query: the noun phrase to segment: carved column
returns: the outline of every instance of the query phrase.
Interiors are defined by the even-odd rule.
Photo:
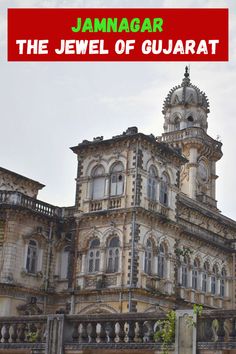
[[[105,248],[101,248],[100,251],[100,272],[106,272],[106,250]]]
[[[63,339],[64,319],[64,315],[48,315],[47,320],[46,342],[45,354],[63,354]]]
[[[193,148],[190,148],[189,162],[188,167],[189,165],[189,197],[195,199],[196,199],[196,186],[197,168],[197,148],[195,147],[191,147]]]
[[[86,268],[86,254],[82,254],[81,265],[81,272],[80,272],[82,276],[85,272]]]
[[[109,175],[105,177],[105,197],[108,197],[109,195]]]

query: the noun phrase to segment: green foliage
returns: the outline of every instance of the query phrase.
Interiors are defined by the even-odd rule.
[[[168,354],[168,348],[170,344],[174,342],[175,336],[175,329],[176,315],[176,311],[172,310],[171,310],[167,312],[166,319],[157,321],[156,324],[158,328],[154,335],[154,339],[157,341],[161,341],[162,345],[162,354]],[[193,307],[193,312],[197,317],[202,315],[203,307],[202,305],[194,304]],[[196,327],[196,322],[194,321],[192,316],[188,316],[186,319],[186,325],[192,327]]]
[[[178,258],[181,256],[183,256],[183,257],[191,255],[193,252],[194,251],[189,248],[184,246],[183,246],[182,250],[181,248],[177,248],[175,249],[175,253]]]
[[[37,332],[30,332],[27,334],[27,338],[29,342],[34,343],[37,341]]]
[[[201,316],[203,310],[203,306],[202,305],[194,304],[193,307],[193,311],[196,316]]]
[[[193,307],[193,312],[197,317],[201,316],[203,308],[203,306],[202,305],[194,304]],[[195,322],[192,316],[188,316],[186,319],[186,325],[189,327],[196,327],[196,320]]]
[[[154,339],[158,341],[161,340],[162,344],[162,354],[168,354],[168,346],[174,341],[175,335],[175,325],[176,313],[174,310],[170,310],[167,314],[165,320],[161,320],[157,321],[156,325],[157,325],[159,329],[154,335]]]

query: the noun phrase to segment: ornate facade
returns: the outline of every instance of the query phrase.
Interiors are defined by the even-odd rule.
[[[55,313],[83,314],[101,312],[114,313],[164,311],[169,308],[186,308],[197,302],[207,308],[235,309],[235,254],[236,222],[222,215],[218,209],[215,193],[216,163],[222,156],[221,143],[211,138],[207,133],[207,118],[209,111],[209,103],[205,94],[197,87],[192,85],[187,68],[182,83],[170,90],[163,107],[164,121],[164,132],[161,137],[139,133],[136,127],[128,128],[124,133],[104,141],[102,136],[89,141],[85,140],[71,149],[78,157],[75,206],[62,208],[50,205],[37,199],[38,190],[45,187],[39,183],[2,168],[0,170],[0,315]]]

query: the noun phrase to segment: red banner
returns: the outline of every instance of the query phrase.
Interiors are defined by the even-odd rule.
[[[8,61],[15,61],[228,61],[228,9],[159,9],[155,8],[149,9],[103,9],[8,9]]]

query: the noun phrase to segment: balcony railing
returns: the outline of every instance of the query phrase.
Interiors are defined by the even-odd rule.
[[[206,204],[212,207],[217,208],[217,201],[214,199],[206,195],[197,195],[197,200]]]
[[[21,207],[26,208],[44,215],[53,217],[54,216],[60,216],[61,212],[60,208],[46,203],[31,197],[25,195],[19,192],[11,191],[0,191],[0,205],[6,205],[17,206]]]
[[[0,317],[0,350],[5,349],[28,348],[32,347],[40,349],[44,349],[46,340],[47,330],[47,316],[27,316],[15,317]]]
[[[184,129],[176,131],[165,133],[162,136],[162,141],[167,142],[177,141],[181,141],[187,138],[198,138],[209,143],[214,146],[215,150],[220,149],[222,145],[221,141],[217,141],[212,138],[206,134],[204,130],[198,127],[189,127]]]
[[[0,317],[0,349],[9,349],[10,354],[12,349],[23,348],[28,348],[42,350],[42,353],[51,354],[60,354],[87,348],[122,349],[135,349],[139,348],[156,349],[161,349],[161,343],[157,343],[154,339],[154,335],[156,328],[156,321],[165,318],[165,315],[145,313],[128,314],[115,314],[71,315],[67,316],[61,315],[8,317]]]
[[[90,200],[89,203],[89,212],[105,210],[112,209],[118,209],[124,207],[124,198],[120,197],[112,197],[108,198],[100,200]],[[87,202],[84,203],[88,203],[88,200]]]
[[[205,310],[199,318],[197,322],[197,345],[198,349],[212,350],[213,351],[223,349],[221,350],[225,350],[236,349],[236,310]]]
[[[164,319],[165,315],[141,314],[107,314],[103,315],[76,316],[78,315],[67,316],[65,324],[71,330],[66,332],[69,334],[66,338],[66,343],[75,349],[97,345],[99,347],[110,348],[114,347],[119,348],[131,348],[135,346],[142,348],[147,348],[158,347],[158,343],[156,343],[154,339],[155,326],[157,319]]]
[[[155,341],[154,334],[157,329],[157,321],[165,319],[165,315],[156,313],[128,313],[124,314],[103,314],[81,315],[60,315],[9,317],[0,317],[0,350],[10,354],[16,349],[29,348],[33,352],[51,354],[75,353],[86,348],[91,349],[113,349],[117,350],[126,349],[130,350],[135,349],[141,349],[157,350],[161,349],[162,345],[159,341]],[[197,337],[195,345],[198,350],[204,350],[204,353],[215,352],[218,350],[225,350],[236,349],[236,310],[204,310],[200,317],[198,317],[196,325]],[[179,340],[185,336],[185,331],[179,332],[177,327],[177,333],[179,333]],[[172,351],[174,348],[174,343],[168,348]],[[185,326],[190,326],[187,322]]]
[[[102,202],[103,201],[91,201],[89,207],[89,211],[97,211],[102,210],[103,207]]]
[[[121,206],[121,198],[113,198],[109,200],[109,209],[113,209],[120,208]]]
[[[169,208],[163,205],[158,202],[154,201],[149,201],[148,204],[148,209],[152,211],[156,212],[163,216],[168,217],[169,212]]]

